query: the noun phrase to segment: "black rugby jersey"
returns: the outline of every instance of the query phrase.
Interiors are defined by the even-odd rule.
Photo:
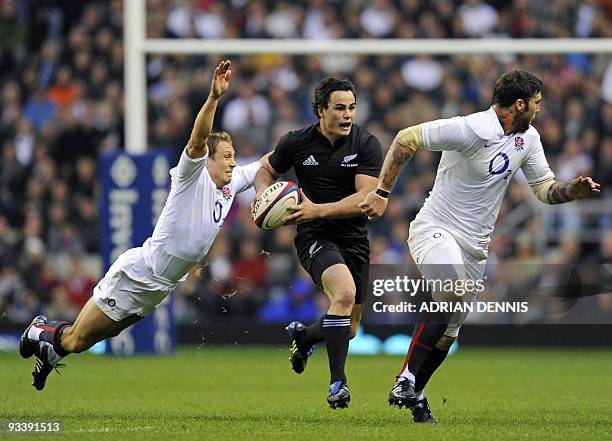
[[[356,192],[355,183],[355,175],[362,174],[378,178],[382,165],[382,152],[380,142],[364,128],[353,124],[349,135],[338,140],[332,145],[328,139],[319,132],[318,123],[302,129],[287,133],[279,142],[269,159],[270,164],[279,173],[283,173],[294,167],[298,182],[307,197],[315,204],[336,202]],[[367,218],[361,215],[357,217],[335,219],[325,218],[297,225],[298,235],[311,232],[342,239],[359,238],[367,238],[366,224]]]

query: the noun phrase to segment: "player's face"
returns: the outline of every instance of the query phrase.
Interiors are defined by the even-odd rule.
[[[229,183],[231,180],[234,167],[236,167],[235,158],[235,151],[231,144],[225,141],[219,141],[216,147],[215,153],[209,159],[209,163],[212,167],[212,171],[224,185]]]
[[[539,106],[542,99],[542,95],[539,91],[537,94],[530,98],[527,104],[523,109],[518,111],[515,124],[516,130],[520,132],[524,132],[528,130],[530,125],[539,111]]]
[[[327,108],[323,108],[320,113],[321,129],[334,138],[339,138],[349,135],[356,112],[356,102],[354,94],[350,91],[334,91],[330,96]]]

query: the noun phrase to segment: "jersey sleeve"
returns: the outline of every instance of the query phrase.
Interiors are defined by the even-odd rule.
[[[378,178],[379,177],[383,162],[381,145],[379,141],[375,136],[370,134],[362,145],[360,145],[359,164],[356,171],[356,174],[362,174]]]
[[[261,166],[260,161],[255,161],[245,166],[238,166],[234,168],[232,175],[232,179],[231,184],[233,188],[235,193],[239,193],[244,191],[250,188],[253,184],[254,179],[257,172]]]
[[[185,148],[182,153],[177,166],[170,171],[171,177],[179,183],[187,181],[195,177],[197,178],[201,173],[205,166],[208,156],[208,152],[204,157],[196,159],[190,158],[187,153],[187,148]]]
[[[423,140],[423,149],[433,151],[463,151],[476,144],[482,140],[479,137],[467,124],[464,117],[458,117],[446,119],[441,119],[423,123],[421,125]]]
[[[529,185],[536,185],[554,178],[554,173],[552,172],[544,154],[542,143],[538,137],[537,141],[533,145],[530,153],[524,160],[521,166],[521,168],[526,178]]]
[[[293,165],[295,150],[296,152],[295,145],[291,141],[291,133],[288,133],[280,139],[276,147],[268,159],[274,170],[280,174],[289,170]]]

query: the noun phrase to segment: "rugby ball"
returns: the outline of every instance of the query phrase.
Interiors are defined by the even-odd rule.
[[[296,184],[290,181],[280,181],[269,186],[255,202],[252,214],[252,217],[257,226],[265,230],[270,230],[275,229],[283,225],[282,219],[294,212],[289,207],[299,204],[301,199],[299,188]]]

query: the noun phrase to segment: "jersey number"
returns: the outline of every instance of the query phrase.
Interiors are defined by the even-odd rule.
[[[218,201],[216,201],[215,206],[213,212],[213,219],[215,223],[219,223],[220,219],[221,221],[222,211],[222,204]]]

